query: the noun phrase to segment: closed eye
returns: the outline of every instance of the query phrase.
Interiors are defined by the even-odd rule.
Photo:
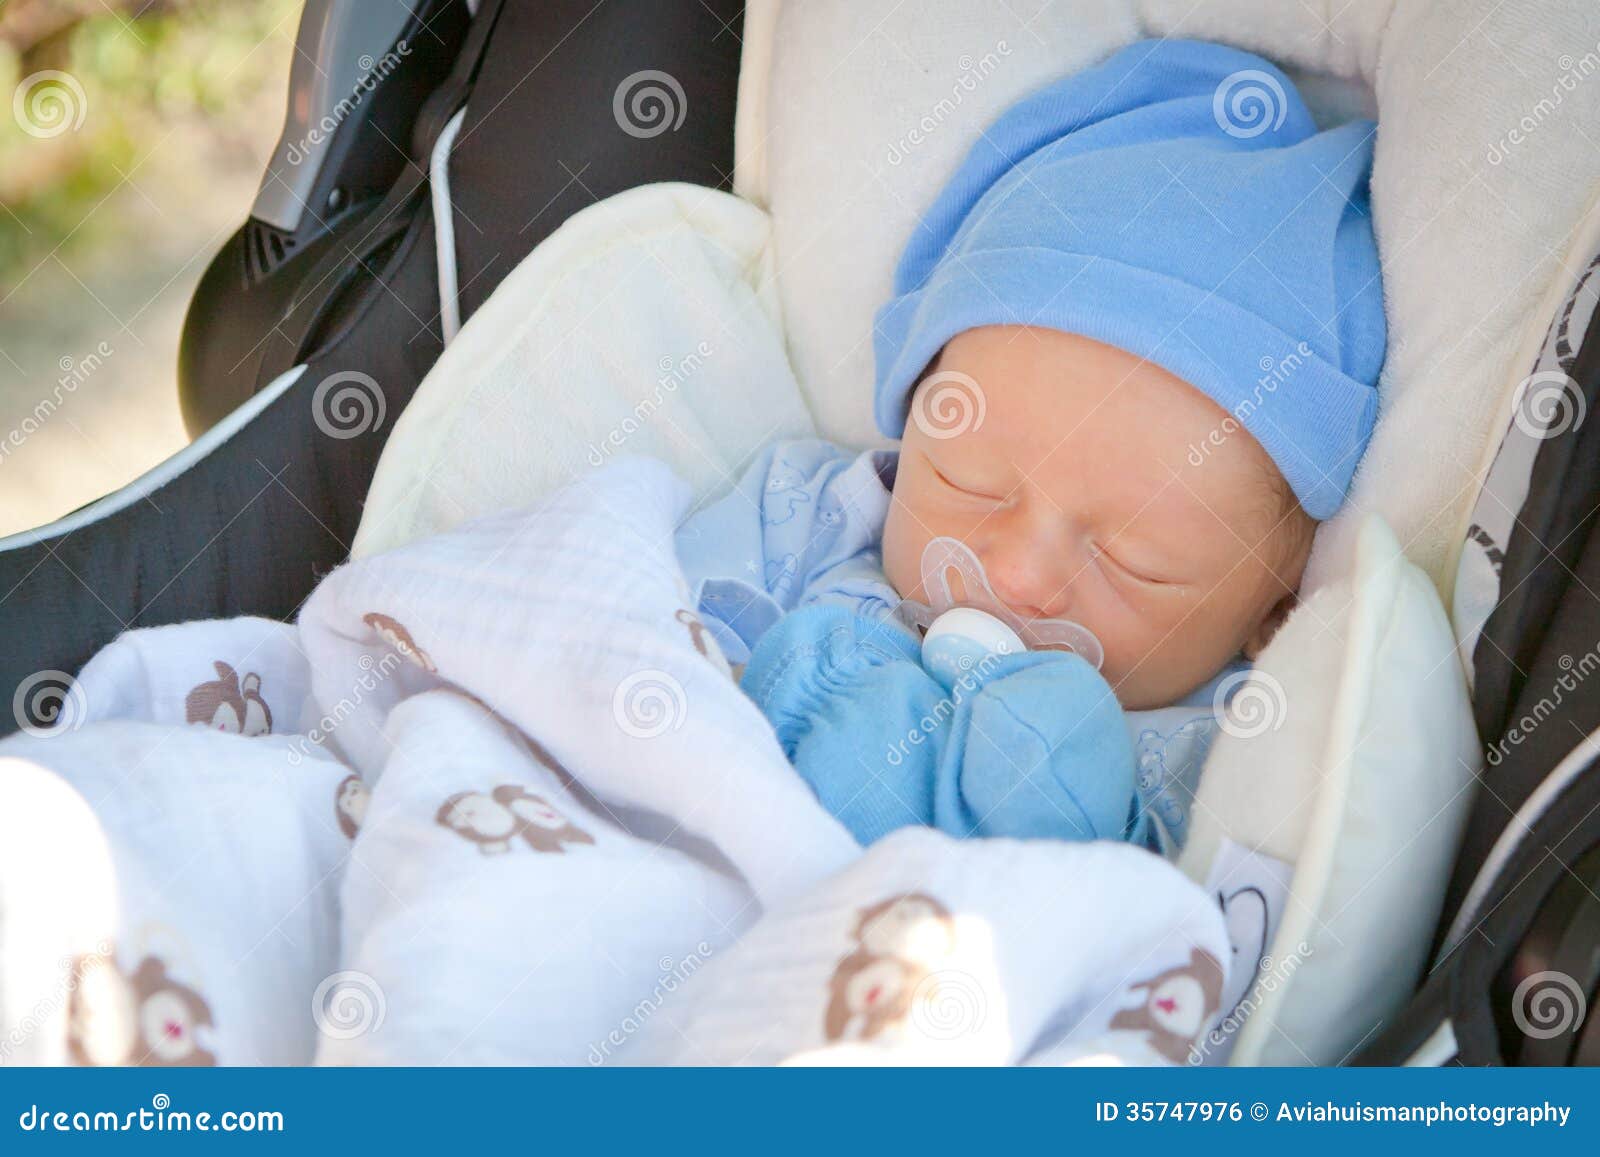
[[[929,460],[928,464],[930,469],[943,484],[953,490],[965,496],[979,498],[991,501],[1001,501],[1001,496],[987,493],[964,486],[950,479]]]
[[[1127,564],[1103,547],[1095,546],[1095,554],[1097,558],[1110,564],[1112,568],[1128,578],[1148,586],[1168,586],[1183,585],[1171,580],[1165,579],[1146,573]]]

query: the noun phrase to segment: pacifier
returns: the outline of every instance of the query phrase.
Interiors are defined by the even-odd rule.
[[[924,668],[948,690],[953,690],[962,677],[975,670],[981,673],[984,663],[992,656],[1024,653],[1027,649],[1018,634],[999,619],[975,607],[956,606],[938,615],[928,626],[922,640],[921,655]]]
[[[989,655],[1017,653],[1027,650],[1064,650],[1076,653],[1098,670],[1105,659],[1101,643],[1087,627],[1067,619],[1026,619],[1012,611],[993,593],[980,558],[959,540],[941,535],[928,542],[921,559],[922,587],[931,604],[903,600],[897,611],[902,621],[923,632],[923,665],[946,685]],[[962,595],[957,599],[955,583],[959,580]]]

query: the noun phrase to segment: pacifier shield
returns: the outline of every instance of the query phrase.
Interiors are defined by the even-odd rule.
[[[1025,619],[1011,610],[994,593],[980,558],[960,540],[943,535],[930,539],[921,558],[922,587],[930,602],[926,605],[907,600],[901,604],[900,617],[911,626],[930,632],[945,613],[955,609],[975,609],[1007,629],[1027,650],[1053,649],[1074,651],[1099,670],[1105,656],[1098,638],[1085,626],[1068,619]]]

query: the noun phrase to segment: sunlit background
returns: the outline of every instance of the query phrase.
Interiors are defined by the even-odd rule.
[[[280,127],[301,0],[0,0],[0,146],[0,535],[48,522],[128,482],[187,442],[179,414],[174,374],[179,335],[187,302],[213,254],[245,219]]]

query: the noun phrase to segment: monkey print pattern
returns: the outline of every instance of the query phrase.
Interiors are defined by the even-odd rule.
[[[1174,1064],[1183,1064],[1190,1058],[1194,1044],[1220,1007],[1223,981],[1222,969],[1216,957],[1196,947],[1186,965],[1161,972],[1131,989],[1135,993],[1143,990],[1145,997],[1140,1005],[1118,1011],[1110,1021],[1109,1028],[1144,1032],[1150,1047]]]
[[[271,733],[272,713],[260,693],[261,680],[257,673],[248,673],[241,679],[230,665],[221,661],[213,661],[218,678],[198,684],[185,697],[185,715],[187,722],[249,737]]]
[[[824,1016],[824,1036],[831,1041],[845,1039],[871,1040],[890,1029],[900,1026],[912,1009],[921,983],[954,946],[954,924],[949,911],[938,901],[923,893],[909,893],[861,910],[853,936],[857,946],[839,962],[829,982],[830,998]]]
[[[436,817],[437,822],[475,844],[482,854],[510,852],[516,839],[521,838],[533,851],[562,853],[566,844],[594,844],[593,838],[570,822],[567,817],[541,797],[529,793],[519,785],[499,785],[489,793],[465,792],[454,794],[441,805]]]
[[[73,963],[75,982],[69,1000],[67,1051],[76,1063],[86,1066],[215,1066],[216,1056],[198,1043],[197,1030],[214,1027],[211,1011],[197,991],[168,977],[166,964],[157,957],[145,957],[131,976],[123,973],[110,954],[78,956]]]
[[[427,672],[436,673],[437,669],[428,653],[418,646],[408,629],[390,616],[375,611],[363,615],[363,621],[402,656],[411,660]]]
[[[364,821],[370,796],[369,790],[359,776],[352,774],[341,781],[336,792],[335,807],[336,818],[341,830],[347,838],[354,839]]]

